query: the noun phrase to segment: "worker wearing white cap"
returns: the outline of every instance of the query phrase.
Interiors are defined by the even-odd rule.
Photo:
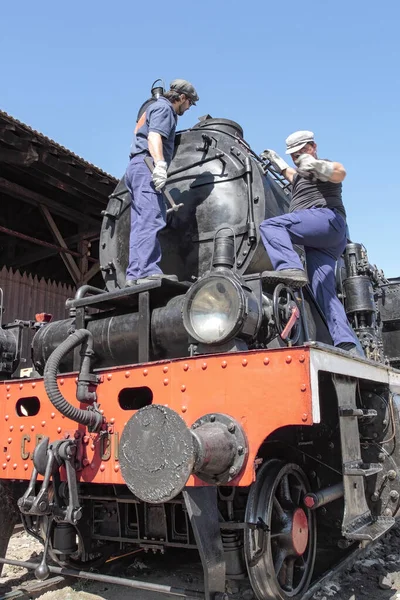
[[[305,129],[289,135],[286,140],[286,154],[290,155],[297,168],[292,168],[274,150],[267,150],[262,153],[262,157],[270,161],[274,169],[292,183],[292,195],[289,213],[266,220],[260,225],[260,233],[274,270],[263,273],[266,280],[273,283],[283,282],[294,287],[300,287],[308,283],[309,277],[313,293],[325,315],[333,344],[354,354],[357,353],[354,334],[349,324],[342,304],[336,294],[335,266],[337,260],[344,250],[347,241],[346,230],[346,214],[342,200],[342,182],[347,174],[341,163],[318,159],[314,133]],[[308,277],[298,255],[293,248],[293,244],[303,245],[305,250]]]

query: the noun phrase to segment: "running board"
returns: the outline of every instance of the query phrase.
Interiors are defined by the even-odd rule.
[[[361,476],[365,477],[377,474],[383,469],[383,465],[379,463],[370,463],[354,462],[343,464],[343,472],[345,476]]]

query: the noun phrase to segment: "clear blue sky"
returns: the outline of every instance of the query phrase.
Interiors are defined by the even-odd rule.
[[[285,136],[297,129],[310,129],[315,132],[320,156],[343,162],[348,172],[344,185],[344,196],[352,239],[365,243],[371,262],[377,264],[389,277],[400,275],[399,252],[396,241],[400,236],[400,179],[397,173],[400,162],[400,0],[386,0],[380,4],[366,0],[248,1],[205,0],[201,2],[104,0],[32,1],[2,2],[0,44],[0,108],[57,141],[118,178],[125,170],[136,112],[142,101],[148,97],[151,84],[159,76],[168,83],[174,78],[186,78],[196,86],[201,100],[180,119],[179,128],[191,127],[203,113],[235,120],[242,124],[246,139],[257,153],[269,147],[283,154]]]

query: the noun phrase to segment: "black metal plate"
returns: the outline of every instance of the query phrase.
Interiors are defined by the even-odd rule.
[[[190,431],[181,417],[174,411],[169,408],[159,405],[151,405],[143,408],[136,412],[129,420],[124,429],[121,437],[120,452],[120,462],[122,475],[128,487],[135,496],[148,503],[159,503],[167,501],[175,497],[183,489],[193,469],[194,459],[192,436]]]

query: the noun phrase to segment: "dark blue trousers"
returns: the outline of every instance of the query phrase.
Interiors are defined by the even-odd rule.
[[[290,268],[304,268],[298,255],[293,248],[293,243],[304,246],[306,256],[307,270],[313,293],[326,318],[334,346],[344,341],[355,343],[355,336],[349,324],[342,304],[337,297],[336,290],[335,268],[337,260],[344,250],[346,243],[346,224],[344,220],[336,211],[326,208],[312,208],[293,212],[263,221],[260,226],[261,237],[275,271]]]
[[[131,225],[129,249],[129,263],[126,273],[126,277],[133,280],[162,272],[158,264],[161,259],[161,249],[157,233],[166,226],[166,209],[162,193],[156,191],[153,184],[151,173],[144,161],[144,155],[133,157],[128,166],[125,176],[125,182],[130,192],[132,201],[131,206]]]

